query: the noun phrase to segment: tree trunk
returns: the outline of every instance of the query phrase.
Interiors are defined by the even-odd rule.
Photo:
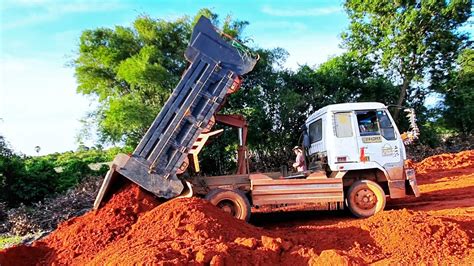
[[[400,112],[401,111],[401,107],[405,99],[407,92],[408,87],[411,82],[411,78],[407,77],[404,78],[399,97],[397,105],[399,107],[395,109],[393,118],[394,118],[395,121],[398,121]]]

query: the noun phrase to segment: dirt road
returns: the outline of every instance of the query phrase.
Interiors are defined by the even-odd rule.
[[[422,196],[418,198],[411,198],[399,200],[392,200],[387,203],[386,211],[368,219],[355,219],[346,212],[333,212],[325,211],[314,212],[310,211],[262,214],[254,215],[253,223],[284,236],[288,239],[304,239],[305,246],[313,249],[316,255],[325,250],[330,250],[346,257],[342,261],[372,264],[385,264],[389,262],[433,262],[474,263],[474,166],[469,168],[431,172],[418,175],[418,180]]]
[[[250,224],[234,219],[201,199],[179,199],[170,201],[158,206],[153,198],[140,192],[137,187],[128,186],[118,193],[101,209],[96,213],[91,212],[62,224],[54,233],[30,246],[17,246],[0,252],[0,265],[63,264],[83,265],[148,263],[183,264],[209,264],[220,265],[229,264],[262,265],[286,264],[295,265],[360,264],[385,265],[389,263],[443,263],[466,264],[474,262],[474,150],[463,153],[430,157],[416,165],[418,182],[422,193],[422,197],[388,201],[386,211],[367,219],[355,219],[347,211],[306,211],[254,214]]]

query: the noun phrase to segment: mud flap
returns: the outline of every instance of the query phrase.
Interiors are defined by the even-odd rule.
[[[407,169],[405,170],[406,178],[406,182],[405,186],[407,191],[407,194],[412,195],[416,196],[414,197],[419,197],[421,194],[418,187],[416,178],[415,173],[416,172],[412,169]]]

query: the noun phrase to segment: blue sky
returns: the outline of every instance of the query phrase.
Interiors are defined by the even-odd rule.
[[[193,16],[201,8],[210,8],[222,17],[230,13],[236,18],[251,22],[244,34],[254,40],[254,44],[264,48],[283,47],[290,53],[287,64],[288,67],[295,68],[300,64],[316,65],[325,61],[329,56],[340,54],[338,35],[348,24],[341,2],[333,1],[179,1],[86,1],[72,0],[68,1],[46,0],[1,0],[0,8],[0,134],[4,135],[16,151],[35,156],[34,147],[38,145],[41,149],[40,154],[75,150],[77,146],[76,137],[81,127],[79,120],[95,107],[92,100],[75,93],[76,85],[73,68],[66,66],[76,55],[79,36],[83,30],[117,25],[130,26],[132,21],[142,13],[170,20],[186,15]]]

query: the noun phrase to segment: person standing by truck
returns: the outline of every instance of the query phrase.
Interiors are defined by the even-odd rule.
[[[295,146],[293,149],[294,152],[296,156],[295,163],[293,163],[293,167],[299,172],[303,172],[307,170],[306,167],[305,160],[303,152],[299,146]]]

